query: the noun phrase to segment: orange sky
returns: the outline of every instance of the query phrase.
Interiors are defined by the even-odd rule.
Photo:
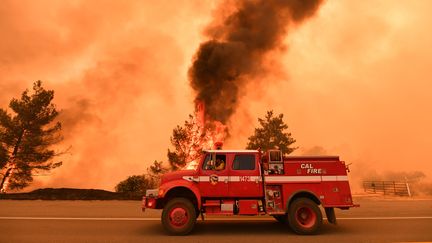
[[[4,1],[0,6],[0,27],[2,34],[0,41],[0,106],[4,108],[12,97],[16,97],[36,79],[43,80],[46,87],[56,91],[55,103],[63,111],[60,117],[64,122],[65,147],[71,146],[71,152],[62,158],[64,165],[47,176],[37,177],[33,187],[76,187],[112,189],[117,182],[130,175],[142,173],[153,160],[165,160],[172,128],[183,122],[193,110],[194,96],[187,79],[187,71],[199,43],[206,40],[203,31],[214,15],[220,1],[185,0],[181,1],[157,1],[150,3],[139,1],[104,1],[103,6],[94,1],[63,1]],[[286,48],[274,51],[267,62],[271,70],[266,76],[254,81],[242,91],[240,106],[229,123],[232,136],[224,148],[243,148],[256,123],[256,119],[270,109],[283,114],[299,147],[295,154],[318,152],[338,155],[352,165],[351,176],[355,180],[371,174],[389,171],[422,171],[432,178],[432,156],[429,151],[432,119],[430,89],[432,58],[432,32],[428,31],[432,18],[429,13],[432,2],[425,1],[326,1],[315,16],[289,32],[285,40]]]

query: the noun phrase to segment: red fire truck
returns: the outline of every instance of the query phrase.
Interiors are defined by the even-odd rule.
[[[142,208],[163,209],[161,219],[163,227],[171,234],[182,235],[190,233],[194,226],[200,214],[203,220],[205,215],[270,215],[282,223],[288,223],[292,230],[299,234],[317,234],[322,224],[322,214],[319,206],[321,205],[330,223],[336,224],[335,208],[346,209],[356,206],[353,202],[347,175],[348,166],[336,156],[297,156],[283,157],[281,151],[273,150],[263,153],[258,150],[206,150],[199,161],[191,168],[164,174],[159,189],[147,190],[142,203]]]

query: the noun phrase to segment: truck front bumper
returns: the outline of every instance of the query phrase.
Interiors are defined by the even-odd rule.
[[[158,193],[158,189],[151,189],[146,191],[146,195],[144,197],[143,195],[142,204],[142,211],[144,212],[146,208],[154,209],[157,207]]]
[[[151,198],[153,197],[147,198],[145,195],[142,200],[142,211],[144,212],[146,208],[155,209],[157,204],[157,199],[155,198]]]

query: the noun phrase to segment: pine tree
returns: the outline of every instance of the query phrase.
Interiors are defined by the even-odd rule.
[[[29,185],[33,180],[33,174],[43,171],[48,171],[57,167],[61,166],[62,162],[53,162],[52,159],[57,155],[55,151],[51,149],[51,146],[61,141],[61,124],[54,121],[58,114],[55,105],[51,103],[54,97],[54,90],[44,90],[41,81],[36,81],[33,85],[33,91],[31,95],[28,90],[24,91],[20,99],[13,98],[10,102],[9,107],[14,114],[9,114],[5,109],[0,109],[0,169],[2,178],[0,180],[0,188],[1,192],[5,192],[10,189],[21,189]]]
[[[198,124],[194,116],[189,115],[189,120],[185,120],[184,127],[178,125],[174,130],[173,128],[173,134],[170,139],[172,146],[173,144],[174,149],[172,152],[169,148],[167,154],[168,160],[172,170],[177,170],[183,167],[188,163],[196,159],[200,156],[202,148],[202,144],[204,140],[204,134],[201,127]]]
[[[255,129],[254,134],[248,138],[249,140],[247,145],[247,149],[256,149],[260,148],[261,150],[276,149],[280,149],[283,153],[285,155],[289,154],[297,148],[291,146],[296,140],[292,138],[291,133],[284,131],[288,129],[288,125],[284,123],[283,118],[283,114],[279,114],[278,116],[274,116],[273,110],[267,112],[267,114],[264,119],[258,118],[261,127]]]

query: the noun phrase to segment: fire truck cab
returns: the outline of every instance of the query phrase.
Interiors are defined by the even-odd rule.
[[[280,150],[271,150],[264,153],[258,150],[206,150],[203,154],[199,162],[191,164],[189,168],[162,175],[160,188],[148,190],[143,198],[142,209],[148,208],[163,209],[161,219],[163,227],[171,234],[184,235],[191,232],[198,216],[219,215],[268,215],[272,216],[281,223],[288,223],[292,230],[299,234],[317,234],[322,224],[322,213],[319,206],[323,208],[329,222],[336,224],[334,208],[347,209],[354,206],[347,176],[347,165],[336,156],[297,156],[283,157]]]

